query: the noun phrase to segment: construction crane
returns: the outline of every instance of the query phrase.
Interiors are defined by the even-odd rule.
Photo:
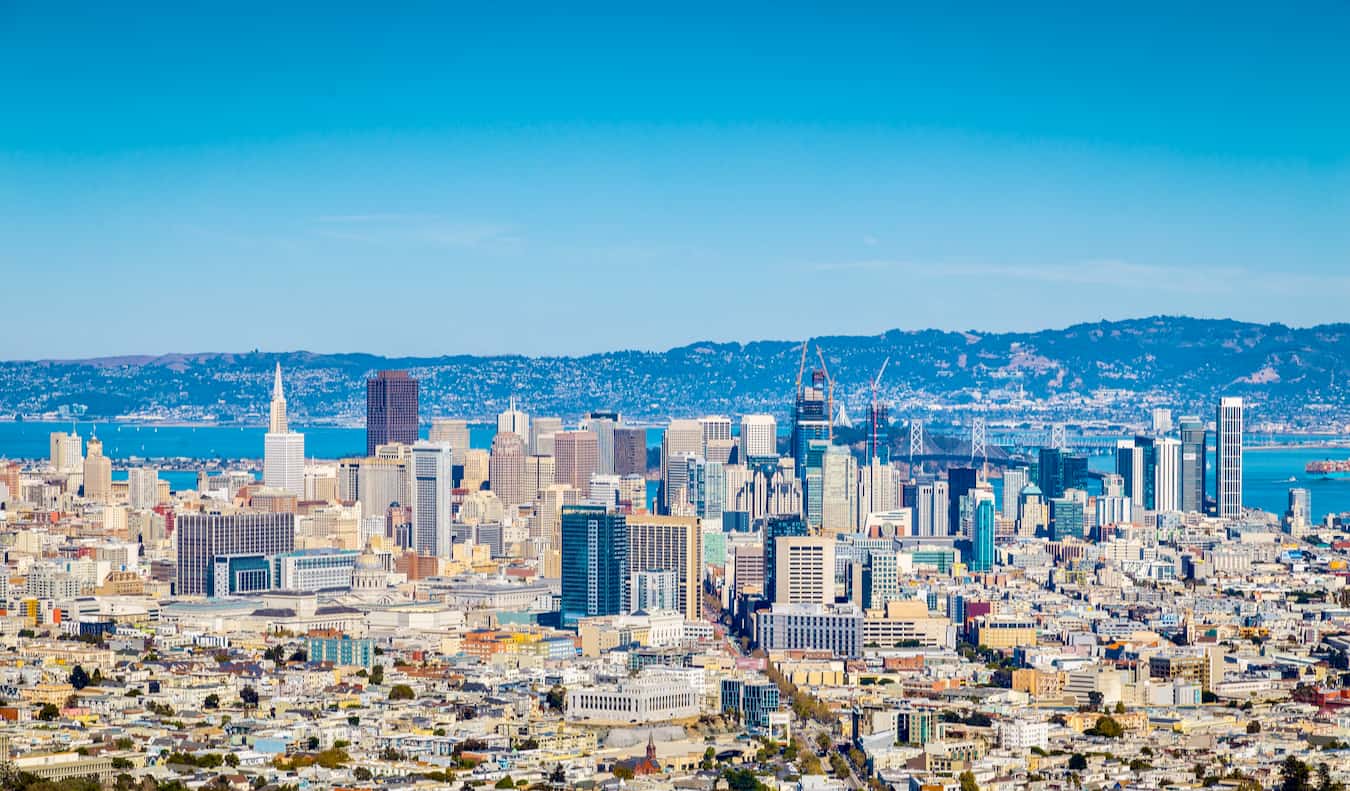
[[[803,377],[808,345],[808,341],[804,340],[802,344],[800,362],[796,380],[795,391],[795,397],[800,398],[801,394],[802,381]]]
[[[878,433],[878,424],[879,408],[877,394],[880,382],[889,363],[889,356],[884,361],[878,373],[871,383],[871,412],[870,416],[871,426],[871,437],[869,459],[869,467],[875,460],[877,455]]]
[[[816,349],[821,366],[821,370],[828,385],[827,409],[826,414],[828,429],[828,437],[832,444],[833,437],[833,429],[834,419],[833,398],[835,383],[828,370],[821,348],[817,344]]]

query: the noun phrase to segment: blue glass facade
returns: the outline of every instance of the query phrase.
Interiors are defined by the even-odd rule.
[[[581,617],[619,614],[625,611],[627,603],[628,563],[627,559],[628,535],[626,520],[623,514],[609,513],[604,506],[564,506],[561,517],[561,623],[567,627],[574,626]]]

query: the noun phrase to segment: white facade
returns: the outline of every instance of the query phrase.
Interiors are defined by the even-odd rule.
[[[1155,482],[1155,510],[1159,512],[1172,512],[1180,510],[1181,479],[1180,475],[1181,459],[1181,444],[1179,440],[1172,438],[1157,439],[1155,445],[1156,459]]]
[[[450,527],[452,519],[450,496],[452,489],[452,458],[450,445],[419,441],[412,447],[413,471],[413,546],[420,554],[449,556],[451,536]]]
[[[776,420],[772,415],[762,414],[743,415],[740,426],[740,438],[743,464],[746,457],[768,457],[777,455],[777,435]]]
[[[694,718],[700,714],[700,692],[692,683],[689,674],[654,668],[650,668],[636,678],[624,679],[612,686],[596,686],[568,689],[565,711],[567,720],[593,723],[642,724]]]
[[[516,409],[515,399],[511,398],[509,408],[499,414],[497,424],[497,433],[514,432],[527,446],[530,441],[530,419],[528,414]]]
[[[140,467],[128,469],[128,504],[133,509],[149,509],[158,504],[158,469],[153,467]]]
[[[282,490],[302,500],[305,494],[304,435],[296,432],[269,433],[264,437],[264,469],[263,480],[266,487]]]
[[[1216,486],[1219,516],[1223,518],[1234,518],[1240,516],[1242,511],[1242,487],[1243,477],[1242,454],[1243,412],[1243,399],[1235,397],[1223,397],[1216,414]]]

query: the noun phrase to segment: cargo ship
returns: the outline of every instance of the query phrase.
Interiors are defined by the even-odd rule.
[[[1326,477],[1339,476],[1350,476],[1350,459],[1342,460],[1335,460],[1327,459],[1308,462],[1305,467],[1305,472],[1310,475],[1316,475]]]

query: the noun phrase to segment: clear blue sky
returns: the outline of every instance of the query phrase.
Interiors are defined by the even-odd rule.
[[[409,353],[577,353],[617,348],[662,348],[698,339],[736,340],[919,328],[1035,329],[1081,321],[1169,312],[1304,324],[1347,319],[1350,274],[1350,5],[1326,4],[1131,4],[1131,15],[1106,16],[1091,3],[962,5],[960,15],[898,8],[906,4],[679,4],[681,15],[633,12],[643,4],[592,5],[574,14],[565,4],[431,4],[375,13],[373,4],[249,4],[53,3],[0,2],[0,316],[0,358],[251,349]]]

